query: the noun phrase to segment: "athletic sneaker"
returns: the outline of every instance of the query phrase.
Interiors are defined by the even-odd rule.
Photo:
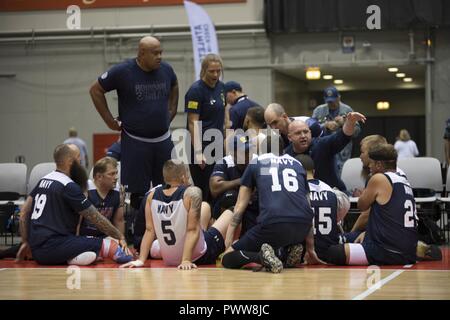
[[[262,265],[265,267],[266,271],[274,273],[279,273],[281,272],[283,268],[283,264],[280,259],[276,256],[274,251],[272,247],[268,244],[267,245],[266,243],[261,246],[260,257]]]
[[[133,260],[133,256],[131,255],[127,255],[119,245],[114,255],[113,260],[118,263],[121,264],[127,263]]]
[[[290,245],[287,250],[288,251],[286,260],[284,264],[285,268],[294,268],[298,264],[301,262],[301,257],[303,252],[303,248],[302,244],[298,244],[294,245]]]

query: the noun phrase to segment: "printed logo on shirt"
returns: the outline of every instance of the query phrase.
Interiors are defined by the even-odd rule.
[[[188,109],[190,109],[197,110],[198,108],[198,102],[196,101],[189,101],[188,104]]]
[[[136,84],[135,87],[136,99],[139,101],[153,101],[163,99],[169,95],[169,90],[167,82],[160,82],[156,81],[148,84]]]
[[[108,72],[106,72],[101,75],[101,79],[106,79],[108,75]]]

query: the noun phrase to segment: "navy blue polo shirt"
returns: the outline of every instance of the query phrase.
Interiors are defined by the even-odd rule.
[[[219,80],[214,88],[209,87],[203,80],[199,80],[194,82],[185,95],[185,112],[190,113],[194,113],[199,115],[199,121],[202,121],[202,137],[206,130],[211,129],[218,129],[223,134],[226,101],[225,103],[224,83]],[[202,141],[203,149],[213,141]],[[188,122],[187,125],[187,130],[188,129]]]
[[[230,110],[231,129],[237,130],[238,128],[243,129],[243,125],[248,109],[252,107],[259,106],[259,104],[249,99],[248,99],[247,95],[243,95],[237,99],[236,100]]]

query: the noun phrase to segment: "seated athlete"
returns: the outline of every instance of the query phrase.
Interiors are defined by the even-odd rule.
[[[321,262],[314,251],[314,241],[312,229],[313,213],[310,206],[308,195],[309,189],[306,179],[306,173],[299,161],[288,155],[280,155],[272,145],[272,140],[277,141],[276,145],[282,148],[283,144],[281,137],[269,135],[266,139],[265,145],[268,152],[255,159],[249,164],[242,177],[238,198],[233,214],[233,219],[227,231],[226,244],[227,250],[222,259],[222,263],[225,268],[237,269],[249,263],[257,263],[264,267],[268,272],[279,273],[283,268],[283,263],[275,254],[275,250],[285,247],[297,246],[306,240],[306,249],[310,257],[309,263]],[[255,186],[258,193],[260,209],[256,224],[245,233],[237,242],[233,243],[236,228],[240,223]],[[288,248],[288,252],[294,252],[298,251]]]
[[[314,243],[316,252],[319,258],[326,262],[327,260],[326,252],[330,246],[339,244],[343,242],[341,231],[339,225],[345,217],[350,207],[350,202],[348,196],[340,190],[333,189],[325,183],[319,180],[314,178],[314,162],[310,156],[301,154],[295,158],[301,162],[307,173],[307,177],[310,193],[309,192],[310,201],[314,214],[313,224],[314,230]]]
[[[73,144],[62,144],[57,146],[54,152],[54,160],[56,164],[56,170],[45,176],[41,179],[28,197],[22,209],[20,219],[20,228],[22,239],[22,245],[17,255],[18,261],[31,253],[34,260],[40,264],[47,265],[69,264],[78,265],[88,265],[92,263],[99,257],[108,257],[119,263],[124,263],[133,259],[128,250],[124,235],[105,218],[97,210],[81,191],[87,188],[87,175],[85,170],[80,164],[80,150]],[[93,223],[100,231],[114,239],[105,239],[75,235],[79,219],[79,215]]]
[[[418,221],[413,191],[405,176],[401,175],[397,172],[397,153],[391,144],[381,144],[369,150],[369,167],[372,175],[358,201],[358,208],[363,211],[370,208],[367,226],[367,230],[363,233],[362,243],[349,243],[332,246],[327,250],[328,262],[339,265],[399,265],[412,264],[416,262],[416,250],[418,238],[417,225]]]
[[[117,162],[114,158],[108,157],[104,157],[96,162],[93,169],[93,176],[94,182],[89,187],[88,194],[88,198],[101,214],[106,218],[123,234],[125,233],[124,213],[123,204],[123,197],[118,189],[116,189],[116,185],[118,178],[118,173]],[[86,236],[101,237],[103,238],[107,236],[102,232],[92,223],[80,216],[79,231],[79,235]]]
[[[120,267],[142,267],[148,256],[154,240],[158,240],[157,247],[165,264],[169,266],[178,266],[179,269],[188,270],[195,268],[199,265],[210,264],[215,264],[217,257],[225,250],[224,237],[232,215],[231,211],[225,211],[215,223],[207,231],[203,231],[200,224],[202,200],[201,190],[197,187],[189,185],[189,173],[186,165],[177,160],[167,160],[163,167],[164,186],[159,186],[152,190],[147,197],[145,211],[146,229],[141,243],[139,259],[128,263]],[[158,253],[153,253],[158,257]]]

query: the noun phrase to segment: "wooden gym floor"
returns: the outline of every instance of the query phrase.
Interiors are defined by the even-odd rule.
[[[414,266],[374,267],[352,267],[316,266],[287,269],[280,274],[272,274],[264,272],[254,272],[247,270],[228,270],[214,266],[203,267],[192,271],[185,271],[164,267],[161,261],[146,262],[152,267],[136,269],[118,269],[116,264],[103,262],[91,267],[72,268],[62,267],[41,267],[32,261],[17,264],[12,260],[0,260],[0,300],[62,299],[67,300],[79,299],[176,300],[243,300],[340,299],[347,300],[378,299],[450,299],[450,248],[443,247],[443,260],[436,262],[420,262]]]

